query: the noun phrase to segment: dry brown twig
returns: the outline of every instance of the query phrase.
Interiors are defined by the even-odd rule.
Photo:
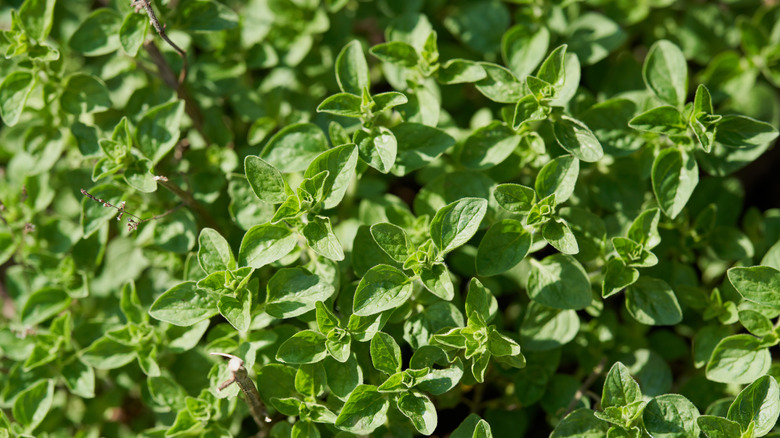
[[[131,216],[127,220],[128,230],[131,231],[137,230],[138,226],[143,223],[162,218],[174,212],[183,206],[185,204],[180,204],[173,208],[161,214],[144,219],[129,212],[125,208],[126,203],[123,201],[117,206],[101,198],[99,198],[91,194],[82,188],[81,193],[88,198],[103,205],[103,207],[116,209],[118,212],[117,219],[118,221],[122,219],[124,215]]]
[[[255,385],[244,366],[244,361],[238,357],[230,354],[215,352],[211,352],[210,355],[222,356],[230,359],[228,363],[228,369],[231,374],[229,379],[221,383],[217,389],[220,392],[235,382],[244,394],[246,402],[249,408],[253,418],[260,430],[257,436],[262,437],[268,436],[271,419],[267,416],[267,412],[260,398],[259,393]]]
[[[187,72],[187,61],[186,52],[173,42],[167,35],[165,31],[165,25],[162,25],[157,18],[149,0],[131,0],[131,6],[135,7],[137,13],[144,10],[149,18],[150,22],[161,38],[175,50],[179,55],[182,58],[183,64],[178,80],[178,84],[181,85],[185,80]]]

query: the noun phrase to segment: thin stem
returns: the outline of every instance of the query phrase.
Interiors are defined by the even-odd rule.
[[[244,361],[238,357],[233,355],[224,353],[212,352],[211,355],[217,355],[229,358],[228,369],[231,374],[230,378],[219,385],[218,391],[222,391],[235,382],[244,394],[246,402],[254,420],[260,429],[258,436],[263,437],[268,436],[270,430],[269,425],[271,419],[267,416],[267,412],[260,398],[259,393],[253,381],[249,378],[248,373],[244,365]]]
[[[143,223],[162,218],[173,213],[182,207],[183,203],[176,206],[177,207],[172,208],[161,214],[144,219],[125,210],[125,203],[123,200],[119,206],[114,205],[103,199],[94,196],[82,188],[81,193],[88,198],[102,204],[104,207],[117,209],[118,213],[117,220],[121,220],[125,214],[126,215],[136,219],[127,219],[129,230],[137,230],[138,225]]]
[[[166,178],[161,178],[156,181],[162,186],[178,197],[185,204],[199,215],[206,223],[210,227],[219,231],[220,227],[216,221],[206,209],[192,197],[190,193],[169,182]]]
[[[574,410],[577,404],[587,392],[589,387],[593,384],[603,371],[607,361],[607,356],[601,358],[598,364],[596,365],[591,373],[576,392],[570,403],[569,403],[563,416],[564,417]]]
[[[150,22],[161,38],[175,50],[179,55],[182,58],[183,64],[182,70],[178,79],[178,83],[179,85],[183,83],[186,77],[187,71],[187,63],[186,52],[173,42],[167,35],[165,31],[165,25],[161,25],[153,9],[149,0],[133,0],[132,4],[136,9],[136,11],[140,11],[140,9],[144,9],[149,17]]]

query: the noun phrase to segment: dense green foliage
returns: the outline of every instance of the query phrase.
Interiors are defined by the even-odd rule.
[[[755,0],[456,0],[158,0],[148,4],[143,1],[6,0],[0,6],[0,201],[0,436],[166,437],[199,436],[347,437],[351,436],[552,437],[672,437],[745,438],[780,435],[780,368],[771,358],[780,341],[780,210],[745,206],[745,189],[734,173],[760,161],[777,137],[780,120],[780,4]],[[241,378],[230,384],[244,370],[260,391],[257,403]]]

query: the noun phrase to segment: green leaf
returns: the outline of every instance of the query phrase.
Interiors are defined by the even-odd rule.
[[[466,139],[460,152],[459,160],[464,167],[471,169],[486,169],[498,165],[511,155],[520,143],[521,139],[511,128],[500,122],[494,121],[488,125],[480,128],[472,132]]]
[[[370,269],[362,278],[356,289],[353,304],[353,314],[360,316],[368,316],[401,306],[411,295],[413,288],[413,282],[401,270],[388,265],[377,265]]]
[[[375,105],[372,112],[378,113],[407,103],[409,99],[403,93],[395,92],[384,92],[371,96]]]
[[[472,278],[469,284],[465,305],[466,314],[470,316],[472,313],[476,312],[483,318],[486,323],[490,323],[495,317],[498,311],[498,306],[497,301],[489,289],[485,288],[481,282],[477,278]]]
[[[747,430],[753,422],[755,436],[763,436],[770,432],[775,425],[780,414],[780,390],[774,376],[762,376],[742,390],[730,406],[728,410],[727,418],[739,424],[742,430]]]
[[[26,104],[28,98],[34,87],[35,83],[34,77],[30,72],[22,71],[14,71],[6,76],[0,85],[0,115],[6,125],[11,126],[16,125]]]
[[[358,148],[360,158],[370,166],[383,173],[388,173],[394,165],[398,151],[398,144],[396,138],[389,129],[379,126],[369,132],[362,130],[355,131],[354,140]]]
[[[136,138],[138,141],[140,151],[156,165],[175,145],[178,141],[180,136],[180,127],[183,117],[185,104],[183,100],[178,100],[157,106],[151,109],[144,114],[138,124],[136,131]]]
[[[438,423],[437,411],[435,406],[428,397],[420,393],[411,391],[403,394],[397,399],[397,407],[406,417],[410,419],[416,430],[423,435],[431,435],[434,431]]]
[[[332,229],[330,219],[324,216],[314,216],[303,228],[302,233],[306,240],[308,245],[318,254],[322,256],[335,261],[339,261],[344,259],[344,254],[343,249]]]
[[[567,47],[565,44],[558,47],[551,52],[540,67],[536,77],[554,86],[558,91],[563,87],[565,79],[564,63]]]
[[[563,115],[553,123],[553,133],[558,144],[564,149],[580,160],[587,162],[594,162],[600,160],[603,156],[603,150],[601,145],[591,130],[584,124],[578,120]]]
[[[355,168],[357,163],[358,153],[357,147],[353,144],[346,144],[329,150],[317,156],[307,168],[304,174],[304,178],[311,178],[324,171],[329,172],[323,186],[323,197],[322,202],[325,209],[336,207],[341,202],[354,175]]]
[[[771,356],[767,348],[762,345],[760,339],[746,334],[739,334],[726,337],[720,341],[714,349],[706,368],[706,375],[708,379],[717,382],[741,384],[750,383],[768,371],[771,363]]]
[[[45,379],[19,393],[13,405],[13,415],[16,422],[23,426],[25,431],[31,432],[44,420],[52,405],[54,397],[54,381],[51,379]]]
[[[328,97],[318,105],[317,112],[322,112],[340,116],[361,118],[363,116],[362,99],[357,95],[349,93],[339,93]]]
[[[76,359],[63,366],[62,371],[63,380],[69,391],[73,394],[83,398],[91,398],[95,397],[95,373],[93,368]]]
[[[437,73],[437,79],[440,83],[449,85],[453,84],[472,83],[482,80],[486,77],[485,71],[479,63],[472,61],[457,58],[449,60],[441,66]]]
[[[289,318],[301,315],[314,309],[317,302],[328,300],[336,291],[333,285],[329,283],[319,276],[302,267],[278,269],[268,281],[266,297],[266,312],[277,318]]]
[[[579,408],[567,415],[555,428],[549,438],[601,438],[605,437],[609,426],[607,423],[595,417],[592,410],[585,408]]]
[[[639,385],[632,377],[627,367],[620,362],[616,362],[609,371],[606,377],[605,382],[603,387],[601,404],[602,408],[615,407],[624,407],[642,399],[642,394]]]
[[[534,95],[529,94],[521,99],[517,104],[514,111],[514,115],[512,121],[512,125],[515,130],[520,129],[524,124],[536,121],[541,121],[547,119],[551,111],[549,106],[540,104]]]
[[[613,237],[612,242],[613,246],[618,255],[625,265],[629,267],[652,267],[658,263],[658,258],[652,253],[644,249],[644,246],[630,239],[621,237]]]
[[[463,245],[476,233],[487,210],[487,201],[482,198],[463,198],[439,209],[430,224],[430,233],[434,244],[443,254]]]
[[[703,116],[712,115],[714,112],[711,94],[704,84],[700,84],[697,88],[695,95],[693,110],[691,117],[697,119]]]
[[[477,90],[490,100],[501,103],[517,103],[525,94],[522,83],[516,78],[512,72],[507,69],[496,64],[484,62],[480,64],[486,74],[485,78],[475,83]]]
[[[402,361],[400,348],[393,338],[388,334],[380,331],[375,334],[371,340],[370,345],[371,360],[374,367],[378,370],[390,375],[401,371],[402,367]]]
[[[535,191],[541,199],[555,193],[556,202],[560,204],[569,199],[574,190],[579,172],[579,160],[571,156],[566,155],[558,157],[548,162],[538,173],[535,182]]]
[[[579,252],[579,248],[576,238],[565,220],[558,218],[551,220],[544,223],[541,228],[543,238],[555,248],[563,254],[576,254]]]
[[[208,274],[219,271],[234,270],[236,267],[236,262],[229,244],[219,232],[210,228],[203,228],[200,233],[198,239],[199,247],[197,255],[200,267]]]
[[[506,210],[513,213],[527,214],[535,204],[536,198],[536,193],[532,188],[517,184],[508,183],[496,186],[494,196],[499,205]]]
[[[645,84],[658,98],[671,105],[681,108],[686,99],[688,82],[687,62],[681,50],[673,43],[667,40],[659,40],[652,45],[644,61],[642,72]]]
[[[323,361],[327,377],[327,382],[330,389],[331,393],[340,399],[345,399],[363,380],[362,370],[355,358],[355,354],[351,354],[345,362],[341,363],[329,357]]]
[[[53,22],[53,14],[56,0],[25,0],[19,10],[19,16],[27,34],[38,42],[42,42],[46,40],[51,30]]]
[[[131,280],[122,287],[120,302],[120,308],[126,319],[130,322],[137,324],[142,324],[148,322],[148,315],[144,306],[141,305],[136,289],[135,282]]]
[[[392,41],[390,42],[377,44],[369,49],[369,53],[381,60],[386,62],[404,67],[413,67],[417,65],[419,61],[419,56],[415,48],[409,44],[401,41]]]
[[[366,435],[371,433],[387,421],[387,412],[389,408],[389,402],[384,395],[377,391],[377,387],[370,385],[360,385],[353,390],[342,409],[336,420],[335,425],[337,428],[357,435]]]
[[[389,223],[379,223],[371,226],[370,231],[371,235],[378,246],[389,256],[398,263],[403,263],[409,256],[411,247],[406,234],[402,228]]]
[[[328,150],[329,146],[324,132],[316,125],[309,123],[300,123],[287,126],[275,134],[268,142],[262,151],[260,157],[276,168],[285,173],[303,171],[315,157]]]
[[[287,199],[287,192],[285,182],[280,171],[267,162],[256,156],[249,155],[245,158],[244,167],[247,179],[255,195],[261,200],[270,204],[277,204],[283,202]]]
[[[128,164],[123,175],[124,180],[128,185],[141,192],[150,193],[156,191],[157,187],[157,183],[152,173],[153,165],[151,161],[142,157],[141,159],[137,159]]]
[[[238,264],[242,267],[247,266],[257,269],[273,262],[287,255],[295,246],[297,242],[297,237],[285,225],[275,225],[269,224],[256,225],[248,230],[243,237],[239,252]]]
[[[368,68],[362,47],[357,40],[354,40],[343,47],[335,61],[336,77],[339,87],[344,92],[360,96],[363,92],[363,88],[370,88],[370,78]]]
[[[639,131],[663,134],[671,136],[683,135],[687,133],[688,125],[681,112],[676,107],[666,105],[651,109],[638,115],[632,119],[628,123],[630,127]]]
[[[545,58],[550,40],[550,32],[546,27],[542,26],[535,28],[522,24],[518,24],[509,29],[502,37],[501,47],[502,55],[506,64],[517,77],[522,78],[534,71],[541,61]]]
[[[99,56],[111,53],[119,49],[121,45],[119,34],[123,19],[121,15],[112,9],[105,8],[101,8],[93,11],[79,26],[72,35],[68,43],[70,47],[86,56]]]
[[[126,15],[119,32],[119,38],[122,47],[127,54],[132,57],[136,56],[146,37],[148,26],[148,18],[143,14],[131,13]]]
[[[699,171],[697,163],[694,157],[675,148],[668,148],[661,151],[654,160],[651,173],[653,190],[661,208],[668,217],[675,218],[682,210],[688,201],[698,183],[699,177]]]
[[[178,18],[181,29],[189,31],[216,31],[235,28],[238,25],[239,17],[237,13],[228,7],[213,0],[194,0],[183,4],[178,10]]]
[[[28,297],[21,310],[21,322],[27,326],[34,326],[43,322],[56,315],[70,306],[71,299],[67,292],[59,287],[53,286],[49,286],[40,289],[34,292]]]
[[[403,122],[390,129],[397,141],[397,155],[394,166],[391,171],[395,176],[403,176],[427,165],[437,158],[455,144],[455,139],[442,130],[432,127],[416,123]]]
[[[621,29],[619,25],[606,16],[595,12],[587,12],[578,15],[576,19],[570,24],[567,30],[569,45],[569,51],[576,54],[585,65],[592,65],[602,60],[626,41],[627,37],[626,33]]]
[[[666,282],[660,279],[643,276],[626,289],[626,308],[635,320],[645,325],[674,325],[682,321],[682,312],[673,290]]]
[[[776,308],[780,308],[780,297],[777,292],[780,290],[780,271],[768,266],[755,266],[751,267],[744,267],[732,268],[727,271],[727,275],[729,280],[734,287],[746,300],[763,305]]]
[[[703,415],[697,418],[697,422],[702,432],[704,432],[708,438],[728,438],[741,436],[740,424],[721,417],[709,415]]]
[[[295,380],[295,387],[298,392],[306,396],[315,398],[320,396],[325,391],[326,377],[325,369],[321,362],[314,364],[304,364],[299,367],[296,373]]]
[[[553,308],[578,310],[587,307],[592,301],[589,281],[584,269],[572,256],[561,254],[555,254],[545,258],[541,261],[532,261],[532,268],[527,281],[527,291],[530,298],[539,303]]]
[[[217,303],[219,298],[204,290],[197,287],[195,282],[189,281],[179,284],[169,289],[157,298],[150,308],[149,313],[153,318],[179,326],[191,326],[218,313]]]
[[[251,306],[252,308],[251,292],[246,288],[239,288],[235,297],[230,295],[224,295],[220,297],[217,306],[220,314],[237,330],[244,332],[248,331],[251,320]]]
[[[505,219],[492,225],[483,236],[478,247],[476,257],[476,269],[480,276],[489,276],[501,274],[515,266],[525,257],[530,248],[532,240],[531,234],[525,229],[521,222],[511,219]]]
[[[687,399],[683,396],[678,394],[666,394],[657,397],[650,401],[645,408],[642,415],[644,426],[653,437],[664,438],[682,437],[691,438],[698,438],[700,434],[700,429],[696,421],[700,414],[697,408]]]
[[[425,288],[432,293],[442,299],[450,302],[454,296],[454,287],[448,271],[444,263],[436,263],[429,267],[425,266],[420,267],[420,278]]]
[[[662,241],[657,229],[660,217],[658,208],[652,208],[644,211],[633,221],[627,234],[628,238],[642,245],[647,249],[652,249]]]
[[[276,354],[276,359],[284,363],[293,364],[306,364],[319,362],[328,356],[325,345],[325,337],[317,332],[310,330],[304,330],[294,334],[294,335],[283,342],[280,346]]]
[[[101,337],[90,345],[88,348],[81,353],[81,360],[86,364],[94,368],[107,370],[120,368],[134,360],[137,354],[137,348],[131,345],[126,345],[108,337]]]
[[[778,130],[770,124],[749,117],[737,115],[729,115],[724,117],[716,124],[715,141],[729,147],[742,148],[750,148],[765,145],[774,141],[778,136]]]
[[[752,334],[758,337],[761,337],[771,335],[773,331],[773,326],[771,320],[761,313],[757,311],[748,309],[739,310],[738,317],[741,324]]]
[[[561,347],[573,340],[579,331],[580,325],[579,318],[574,310],[561,310],[542,305],[532,300],[528,306],[522,321],[522,325],[520,330],[522,345],[525,350],[532,351],[545,351]]]

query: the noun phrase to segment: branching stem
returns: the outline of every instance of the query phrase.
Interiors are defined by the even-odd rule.
[[[161,38],[175,50],[183,60],[183,66],[178,79],[178,84],[181,85],[186,77],[187,71],[187,61],[186,52],[173,42],[167,35],[165,31],[165,26],[159,22],[149,0],[132,0],[131,5],[135,7],[138,13],[141,9],[145,10],[150,22]]]
[[[125,203],[123,200],[118,207],[103,199],[98,198],[88,192],[82,188],[81,193],[88,198],[99,203],[108,208],[113,208],[118,211],[117,220],[121,220],[124,215],[131,216],[127,220],[129,230],[136,230],[139,224],[162,218],[177,211],[184,204],[180,204],[173,208],[161,214],[144,219],[125,210]]]

